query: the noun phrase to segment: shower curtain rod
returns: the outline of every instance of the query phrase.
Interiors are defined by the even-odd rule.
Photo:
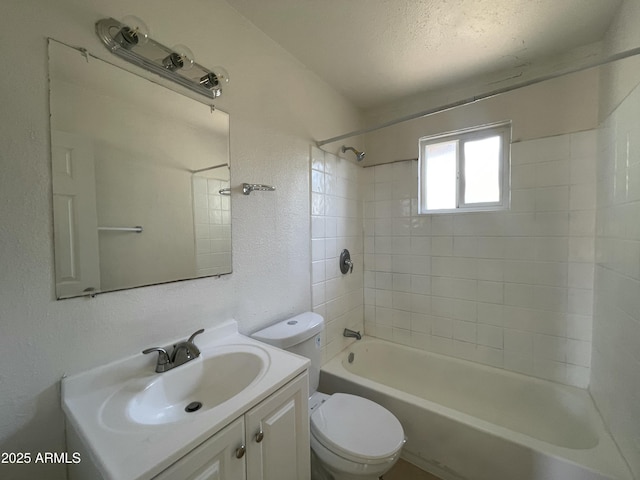
[[[371,127],[366,128],[316,142],[318,147],[331,143],[355,136],[368,133],[398,124],[403,122],[436,114],[462,106],[470,105],[478,101],[483,100],[525,87],[570,74],[601,66],[640,54],[640,47],[636,47],[584,65],[557,71],[549,74],[544,75],[485,93],[412,114]]]
[[[201,172],[219,168],[221,167],[228,166],[228,164],[227,163],[223,163],[221,164],[220,164],[212,166],[199,169],[195,170],[191,170],[191,172],[192,174],[199,173]]]

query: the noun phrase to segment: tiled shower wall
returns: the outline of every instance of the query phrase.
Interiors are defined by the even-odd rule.
[[[230,272],[232,268],[231,257],[231,236],[230,197],[219,193],[220,189],[229,188],[229,180],[223,180],[195,175],[192,178],[193,192],[196,259],[196,275],[201,276],[215,275]]]
[[[598,192],[596,246],[596,267],[593,360],[591,391],[607,425],[635,475],[640,477],[640,373],[640,234],[640,121],[638,115],[640,111],[640,87],[638,85],[606,121],[601,130],[598,170]]]
[[[325,360],[334,356],[354,340],[342,336],[345,327],[355,330],[363,331],[363,268],[362,203],[360,199],[360,178],[363,170],[354,164],[312,146],[311,155],[311,214],[312,298],[313,310],[324,317],[326,324],[323,342],[323,356]],[[339,254],[345,248],[349,250],[354,266],[353,272],[343,275],[339,268]]]
[[[364,277],[365,333],[420,348],[581,387],[588,387],[590,372],[594,265],[596,130],[512,144],[511,154],[512,172],[512,198],[510,211],[417,216],[417,161],[406,161],[364,169],[362,187],[364,206]]]

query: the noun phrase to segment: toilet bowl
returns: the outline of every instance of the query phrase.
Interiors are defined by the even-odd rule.
[[[308,358],[312,361],[309,368],[310,388],[309,410],[312,459],[312,480],[377,480],[395,464],[399,457],[405,440],[403,428],[397,418],[385,408],[366,398],[343,393],[328,395],[317,391],[321,359],[321,334],[324,328],[324,319],[314,312],[307,312],[254,333],[251,337]]]
[[[316,393],[312,398],[312,403],[316,405],[319,396],[321,404],[310,412],[311,448],[323,468],[336,480],[376,480],[397,462],[404,442],[404,435],[402,427],[396,417],[383,407],[365,398],[353,395],[338,393],[331,395]]]

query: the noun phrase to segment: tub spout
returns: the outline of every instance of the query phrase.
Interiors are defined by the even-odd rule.
[[[359,331],[354,331],[347,328],[345,328],[343,332],[343,336],[346,337],[352,337],[357,339],[355,340],[359,340],[361,339],[361,335]]]

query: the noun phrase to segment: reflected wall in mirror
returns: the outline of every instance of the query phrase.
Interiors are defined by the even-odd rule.
[[[227,114],[99,59],[84,55],[76,49],[49,40],[49,60],[56,295],[59,299],[231,272],[231,220],[229,186],[229,118]]]

